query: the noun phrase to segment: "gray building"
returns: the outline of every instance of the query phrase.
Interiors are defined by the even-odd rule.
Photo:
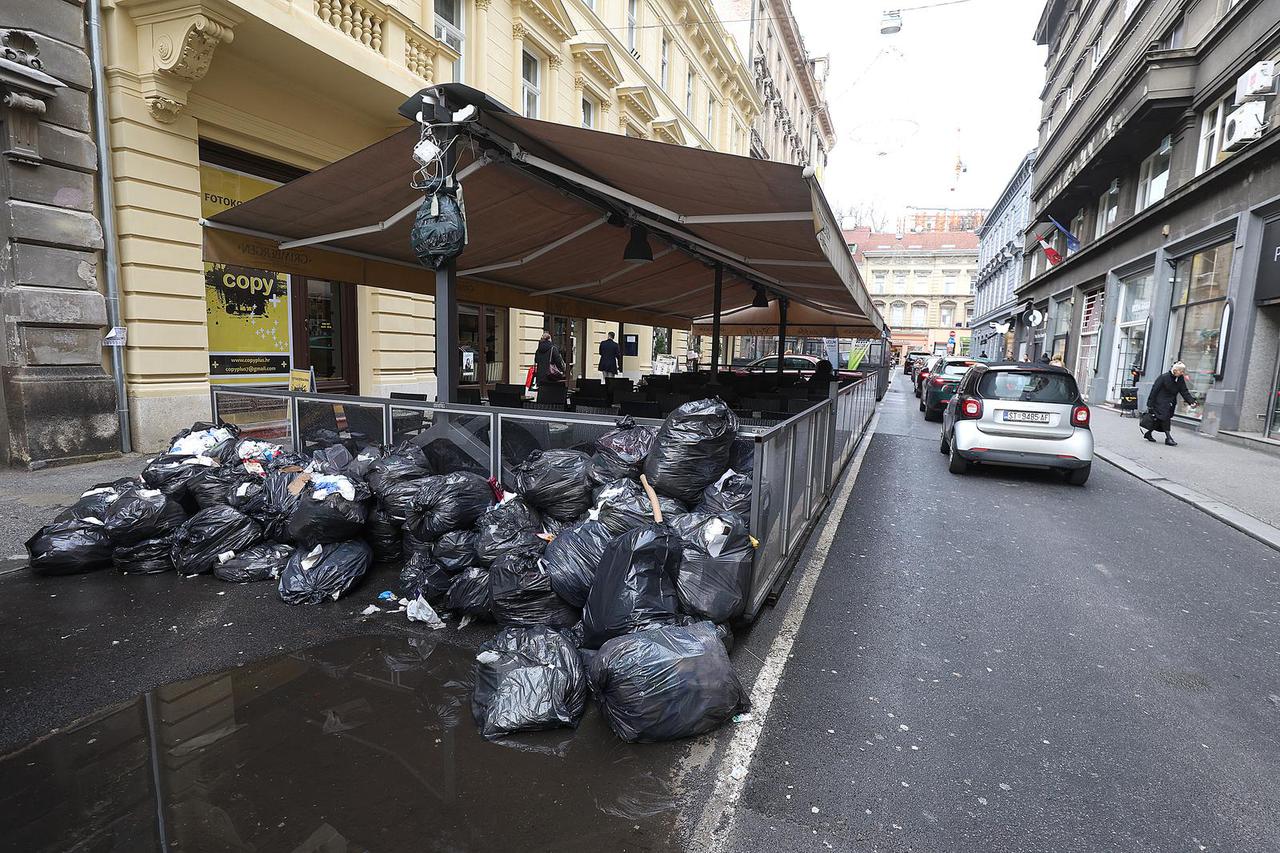
[[[1026,155],[991,209],[983,226],[978,229],[979,240],[978,269],[974,286],[974,315],[971,321],[972,335],[971,353],[993,358],[1006,357],[1012,354],[1013,327],[1017,317],[1015,292],[1023,277],[1023,260],[1026,232],[1029,223],[1031,180],[1035,154],[1033,150]]]
[[[1049,47],[1039,144],[1031,200],[1033,228],[1027,233],[1027,279],[1018,291],[1017,354],[1033,358],[1046,351],[1062,354],[1091,402],[1114,401],[1137,370],[1140,401],[1172,361],[1186,362],[1190,387],[1203,404],[1195,411],[1180,403],[1178,413],[1210,435],[1223,431],[1280,436],[1277,378],[1280,349],[1280,270],[1276,254],[1280,230],[1280,137],[1273,61],[1280,57],[1280,0],[1047,0],[1035,38]],[[1065,260],[1051,267],[1034,243],[1037,234],[1049,234]],[[1080,239],[1072,251],[1050,216]]]
[[[83,3],[78,0],[0,0],[0,463],[37,466],[52,460],[75,461],[120,451],[117,397],[102,343],[108,315],[106,301],[99,289],[100,254],[103,247],[95,184],[97,161],[90,106],[93,84]]]

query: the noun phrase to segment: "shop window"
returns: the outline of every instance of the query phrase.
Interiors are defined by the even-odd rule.
[[[459,57],[453,64],[453,82],[463,82],[463,58],[465,43],[463,24],[463,7],[462,0],[435,0],[434,33],[435,37],[458,53]]]
[[[1151,295],[1154,274],[1152,269],[1124,277],[1119,283],[1119,309],[1117,313],[1117,330],[1108,397],[1113,402],[1119,401],[1121,387],[1132,384],[1132,370],[1143,370],[1148,334]]]
[[[541,89],[540,84],[540,62],[537,56],[525,49],[522,53],[522,78],[523,112],[526,117],[533,118],[539,118]]]
[[[1141,211],[1163,198],[1166,193],[1171,164],[1171,136],[1165,136],[1158,149],[1146,158],[1141,165],[1136,203],[1136,210]]]
[[[1083,305],[1074,374],[1081,394],[1087,401],[1089,398],[1089,387],[1097,368],[1101,323],[1103,313],[1105,292],[1100,289],[1085,296]]]
[[[1193,396],[1202,402],[1206,393],[1214,384],[1222,341],[1223,321],[1233,254],[1234,241],[1230,240],[1179,259],[1175,264],[1174,291],[1165,367],[1178,360],[1187,365],[1187,384]],[[1201,409],[1191,410],[1179,399],[1177,413],[1198,419],[1201,415]]]

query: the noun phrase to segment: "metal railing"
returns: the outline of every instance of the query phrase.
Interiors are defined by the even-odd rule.
[[[492,406],[297,392],[278,388],[211,386],[212,416],[238,427],[244,436],[277,442],[304,453],[339,443],[390,445],[409,440],[421,446],[436,471],[468,470],[494,477],[511,489],[513,468],[536,450],[575,448],[591,452],[597,438],[615,427],[615,415],[505,408]],[[753,441],[751,531],[760,543],[755,555],[749,615],[751,619],[785,580],[842,471],[863,438],[876,404],[876,378],[872,376],[833,390],[829,398],[771,427],[741,425],[738,435]],[[660,420],[638,418],[637,423],[658,425]]]

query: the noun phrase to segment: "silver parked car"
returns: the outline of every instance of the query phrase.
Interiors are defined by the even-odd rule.
[[[1094,448],[1089,409],[1079,393],[1074,377],[1062,367],[1014,362],[978,363],[967,372],[943,413],[940,450],[949,456],[949,470],[956,475],[966,473],[972,464],[1008,465],[1061,470],[1071,484],[1083,485],[1089,477]]]

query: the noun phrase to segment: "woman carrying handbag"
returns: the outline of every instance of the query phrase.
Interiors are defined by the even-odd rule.
[[[540,385],[545,382],[565,383],[565,361],[559,350],[554,346],[550,333],[544,333],[535,352],[535,373],[537,381]]]
[[[1163,374],[1156,379],[1147,400],[1148,411],[1141,418],[1140,427],[1144,432],[1144,436],[1148,441],[1155,442],[1153,432],[1165,432],[1165,444],[1169,446],[1177,446],[1171,435],[1171,423],[1178,397],[1182,397],[1189,406],[1195,408],[1197,403],[1190,393],[1185,379],[1186,365],[1179,361],[1172,365],[1169,372]]]

